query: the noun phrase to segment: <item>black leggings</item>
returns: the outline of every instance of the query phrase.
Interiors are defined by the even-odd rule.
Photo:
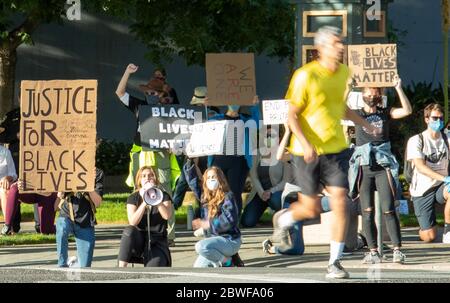
[[[143,260],[146,267],[171,267],[171,257],[167,242],[167,238],[162,238],[157,241],[152,240],[151,247],[151,259],[147,251],[148,243],[148,232],[140,230],[134,226],[127,226],[123,232],[120,244],[119,261],[131,263],[137,259]]]
[[[224,173],[227,179],[227,181],[234,196],[238,207],[238,212],[240,216],[242,207],[242,193],[244,189],[246,180],[249,170],[245,157],[246,156],[226,156],[220,155],[218,156],[214,156],[214,159],[212,165],[220,168]]]
[[[393,180],[386,170],[382,169],[378,170],[371,170],[369,166],[362,166],[362,178],[360,190],[360,198],[363,228],[369,248],[373,249],[377,248],[377,231],[375,223],[375,212],[374,193],[377,189],[382,211],[383,212],[388,233],[395,248],[401,246],[401,238],[399,221],[395,209],[394,198],[389,179],[390,177],[392,181],[392,185],[395,191],[395,185]]]

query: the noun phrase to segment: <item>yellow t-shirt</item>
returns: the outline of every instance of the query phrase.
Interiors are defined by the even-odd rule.
[[[326,154],[339,153],[348,147],[340,120],[344,117],[346,106],[345,93],[349,76],[349,68],[345,65],[341,64],[335,72],[332,72],[320,65],[318,61],[314,61],[305,65],[294,73],[289,86],[285,99],[289,100],[291,104],[303,108],[303,111],[298,116],[300,126],[306,138],[315,148],[318,155]],[[300,143],[293,134],[290,143],[289,150],[292,154],[302,156],[303,150]]]

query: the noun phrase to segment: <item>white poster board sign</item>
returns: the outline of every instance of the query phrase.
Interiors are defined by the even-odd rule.
[[[216,155],[223,154],[223,150],[225,133],[227,121],[210,121],[212,122],[199,123],[193,125],[193,131],[189,142],[186,148],[186,154],[190,157],[196,157],[212,155]]]
[[[262,100],[263,118],[263,125],[272,125],[283,124],[287,122],[287,118],[288,110],[289,105],[288,100],[283,99],[281,100]]]

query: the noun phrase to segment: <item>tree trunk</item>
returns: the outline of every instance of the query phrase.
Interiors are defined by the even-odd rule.
[[[5,48],[0,48],[0,119],[3,118],[6,113],[13,109],[14,97],[15,75],[15,71],[17,59],[17,54],[16,49],[12,50],[8,47],[3,47]]]
[[[449,83],[448,66],[448,37],[449,25],[450,21],[449,10],[449,0],[442,0],[442,13],[443,29],[442,27],[443,35],[443,42],[444,60],[443,83],[444,102],[445,112],[445,122],[448,123],[449,115],[449,106],[448,101],[449,103],[448,88]]]

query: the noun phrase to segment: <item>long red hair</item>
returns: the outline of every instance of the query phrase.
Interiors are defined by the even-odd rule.
[[[208,204],[208,215],[210,219],[216,216],[218,212],[220,203],[223,202],[226,193],[230,191],[228,183],[226,178],[222,170],[216,166],[212,166],[205,171],[203,175],[203,185],[202,183],[203,191],[203,197],[202,202]],[[217,177],[219,185],[217,189],[213,191],[209,190],[207,186],[207,176],[209,171],[214,171]]]

